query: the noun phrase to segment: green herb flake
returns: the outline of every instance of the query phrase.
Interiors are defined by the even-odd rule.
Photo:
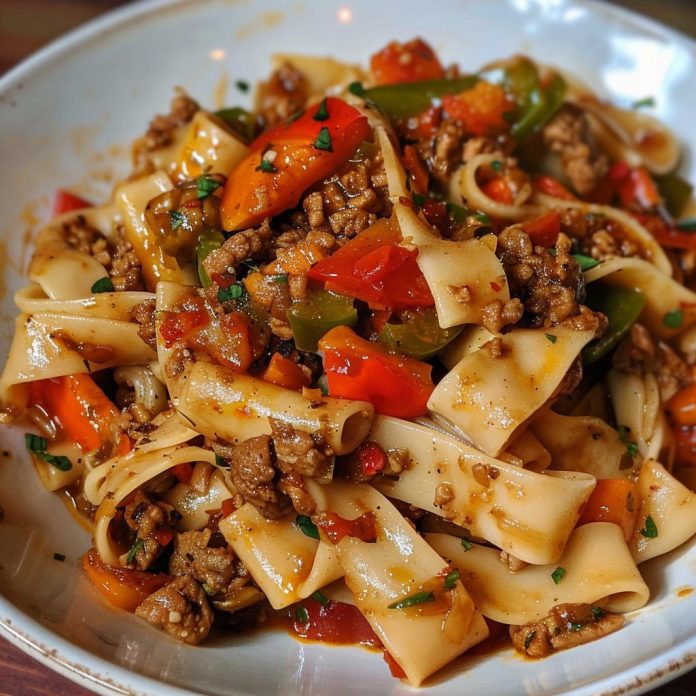
[[[234,284],[226,288],[219,288],[217,295],[217,300],[221,303],[241,298],[244,295],[245,291],[244,287],[240,284]]]
[[[318,529],[309,516],[303,515],[296,515],[295,523],[302,533],[311,538],[318,539],[320,538]]]
[[[678,309],[667,312],[664,316],[663,323],[666,327],[674,329],[678,328],[682,326],[684,321],[684,314],[682,309]]]
[[[225,459],[219,455],[215,453],[215,462],[216,466],[225,468],[228,466]]]
[[[557,256],[557,252],[555,248],[556,247],[551,247],[548,249],[548,253],[555,258]]]
[[[64,562],[66,560],[66,556],[64,554],[58,553],[54,553],[53,555],[53,559],[60,562]]]
[[[427,199],[427,195],[417,193],[413,193],[411,197],[414,204],[418,207],[422,207],[425,203]]]
[[[658,537],[658,530],[656,525],[652,517],[648,515],[645,520],[645,526],[639,530],[640,533],[643,537],[652,539]]]
[[[235,82],[235,85],[238,90],[244,93],[248,92],[250,87],[249,83],[247,81],[243,80],[240,79]]]
[[[286,119],[285,119],[284,123],[287,127],[289,126],[303,116],[305,112],[303,108],[294,113]]]
[[[178,210],[173,210],[169,212],[169,217],[171,229],[174,230],[178,229],[180,226],[186,222],[186,218],[185,214]]]
[[[463,223],[469,213],[467,209],[459,205],[452,203],[446,203],[446,208],[448,215],[450,219],[459,224]]]
[[[582,623],[578,622],[571,622],[570,626],[571,630],[577,632],[582,630],[584,626]]]
[[[421,591],[394,602],[387,607],[390,609],[403,609],[435,601],[435,594],[431,591]]]
[[[247,267],[250,272],[259,272],[259,267],[251,258],[247,258],[241,262],[243,265]]]
[[[619,439],[626,447],[627,452],[629,453],[631,457],[635,457],[639,454],[638,446],[635,442],[629,439],[630,429],[623,425],[619,425],[618,431]]]
[[[319,150],[332,152],[333,150],[331,136],[328,127],[323,126],[320,130],[318,135],[316,139],[313,144],[314,148]]]
[[[467,539],[462,537],[461,541],[461,545],[465,552],[466,551],[470,551],[473,547],[472,543]]]
[[[329,600],[325,594],[320,591],[316,591],[311,594],[311,598],[318,602],[323,606],[327,606],[329,604]]]
[[[605,612],[602,608],[598,606],[592,605],[591,610],[592,616],[594,621],[598,621],[605,616]]]
[[[136,539],[135,543],[132,546],[129,551],[126,559],[128,564],[133,563],[139,550],[144,546],[144,541],[141,539]]]
[[[357,81],[349,84],[348,89],[349,92],[359,97],[365,97],[365,89],[362,82]]]
[[[298,623],[305,625],[309,623],[309,614],[307,610],[304,606],[301,605],[295,608],[295,616]]]
[[[474,218],[479,222],[487,226],[491,224],[491,221],[489,217],[486,213],[478,210],[476,214],[474,214]]]
[[[205,198],[213,193],[218,188],[221,186],[220,180],[204,175],[197,177],[196,184],[197,197],[201,199]]]
[[[574,254],[571,256],[575,259],[579,266],[581,271],[584,272],[589,270],[595,267],[600,263],[597,259],[581,254]]]
[[[445,576],[444,581],[444,587],[447,589],[454,589],[455,585],[460,579],[460,572],[458,569],[454,569]]]
[[[556,585],[559,584],[566,574],[566,570],[562,567],[558,566],[551,574],[551,577]]]
[[[527,650],[531,644],[536,635],[536,631],[532,631],[526,634],[524,641],[524,646],[525,650]]]
[[[317,110],[312,117],[314,121],[323,121],[328,120],[329,116],[327,104],[327,98],[324,98],[321,102]]]
[[[503,163],[499,160],[493,160],[490,165],[491,169],[496,172],[498,173],[502,171],[503,167]]]
[[[690,219],[684,220],[677,223],[678,229],[689,232],[696,232],[696,218],[692,218]]]
[[[47,439],[32,433],[25,433],[25,445],[33,454],[43,461],[52,465],[56,468],[62,471],[68,471],[73,467],[68,457],[61,455],[52,455],[47,450]]]
[[[281,274],[273,276],[272,277],[272,281],[277,284],[288,284],[288,274]]]
[[[557,341],[557,336],[552,334],[545,333],[545,336],[547,340],[553,344],[555,344]]]
[[[114,285],[109,277],[103,277],[96,281],[91,287],[91,292],[94,294],[109,292],[114,292]]]
[[[261,171],[267,173],[276,173],[278,170],[276,166],[269,160],[263,157],[260,162],[259,166],[256,167],[255,171]]]
[[[655,97],[649,96],[644,98],[637,100],[632,104],[632,109],[637,110],[643,108],[654,108],[656,105]]]

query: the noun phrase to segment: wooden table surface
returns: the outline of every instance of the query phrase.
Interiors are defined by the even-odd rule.
[[[101,13],[125,3],[121,0],[0,0],[0,74],[55,37]],[[90,696],[92,692],[80,687],[45,667],[0,637],[0,696]],[[652,16],[696,37],[696,0],[619,0],[619,4]],[[696,696],[696,674],[695,670],[670,683],[651,692],[651,696]]]

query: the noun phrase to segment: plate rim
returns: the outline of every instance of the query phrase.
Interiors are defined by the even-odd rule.
[[[63,637],[44,624],[25,613],[8,598],[0,593],[0,635],[32,658],[75,683],[106,696],[194,696],[199,693],[150,677],[95,654]],[[85,48],[99,37],[119,31],[140,18],[162,11],[177,11],[187,6],[202,5],[201,0],[137,0],[132,3],[105,12],[53,40],[20,62],[0,78],[0,100],[11,97],[13,91],[21,88],[22,82],[58,58],[63,58],[73,51]],[[566,696],[637,696],[668,682],[696,667],[696,634],[640,665],[626,668],[614,674],[565,692]],[[696,40],[681,31],[623,6],[611,5],[601,0],[561,0],[566,4],[588,7],[592,12],[619,20],[633,27],[651,32],[686,46],[696,56]],[[204,0],[206,4],[221,3],[221,0]],[[51,648],[44,644],[44,640],[50,640]],[[508,5],[511,0],[496,0]]]

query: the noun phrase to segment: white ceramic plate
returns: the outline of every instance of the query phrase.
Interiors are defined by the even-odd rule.
[[[106,196],[116,177],[126,171],[127,144],[142,131],[155,112],[166,111],[174,84],[183,86],[205,104],[245,102],[233,86],[236,79],[253,81],[267,73],[269,53],[278,50],[327,54],[359,62],[391,38],[427,37],[446,60],[474,69],[488,60],[522,51],[575,72],[597,90],[626,105],[647,96],[656,97],[656,113],[680,134],[691,153],[696,151],[694,74],[696,69],[696,47],[690,40],[644,19],[598,3],[563,0],[438,0],[349,0],[343,4],[320,0],[295,2],[213,0],[141,3],[111,14],[56,42],[0,81],[0,157],[2,162],[0,260],[5,260],[4,287],[0,276],[0,354],[6,354],[15,313],[11,298],[26,267],[31,228],[48,215],[48,201],[57,186],[69,186],[96,199]],[[177,644],[129,615],[108,610],[94,595],[79,572],[78,560],[90,541],[57,498],[42,490],[25,455],[19,430],[1,429],[0,434],[0,502],[6,513],[0,529],[0,622],[10,640],[55,669],[102,693],[143,694],[407,694],[414,690],[392,679],[378,653],[301,644],[282,633],[222,636],[197,649]],[[696,663],[696,592],[679,599],[679,591],[696,585],[696,546],[692,544],[643,567],[653,595],[649,606],[631,616],[626,628],[601,640],[536,662],[524,661],[509,652],[482,660],[463,657],[430,680],[421,693],[446,694],[639,694]],[[688,153],[682,170],[695,181],[696,166]],[[64,564],[53,559],[54,551],[67,555]]]

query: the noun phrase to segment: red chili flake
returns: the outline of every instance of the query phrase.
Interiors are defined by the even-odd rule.
[[[495,292],[499,292],[502,288],[502,286],[498,283],[494,281],[490,281],[490,286]]]
[[[384,450],[375,442],[368,441],[361,444],[357,450],[357,454],[361,472],[365,476],[373,476],[381,472],[386,466],[388,462],[388,457]]]

